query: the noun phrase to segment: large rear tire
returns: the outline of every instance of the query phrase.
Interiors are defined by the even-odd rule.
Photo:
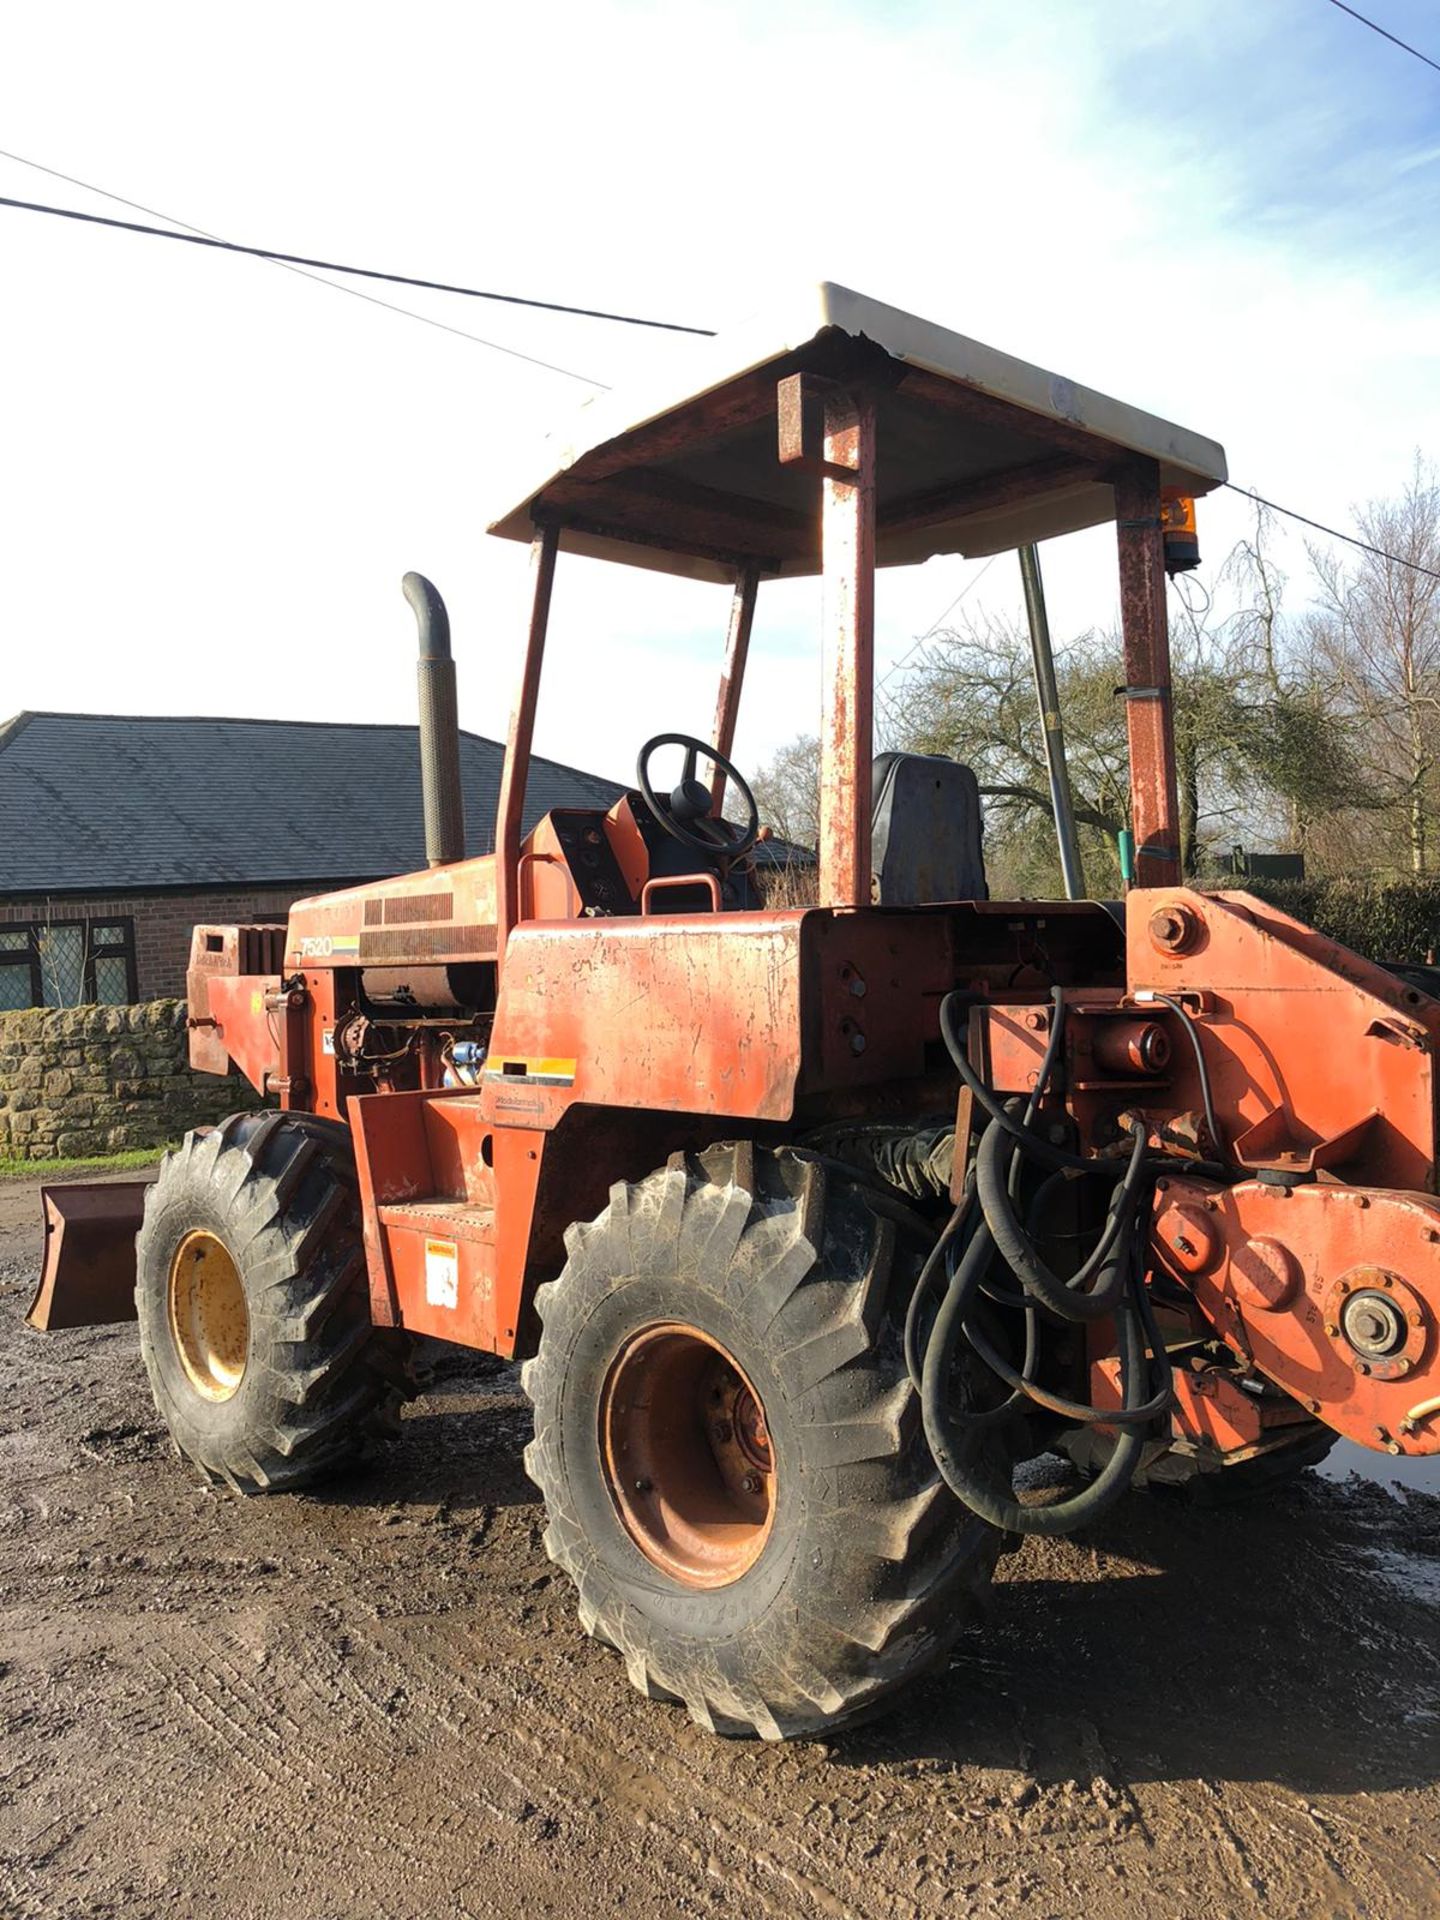
[[[546,1550],[576,1583],[582,1627],[622,1652],[632,1683],[647,1696],[682,1700],[694,1721],[715,1732],[774,1739],[820,1733],[862,1718],[944,1657],[989,1584],[1002,1536],[962,1512],[934,1471],[901,1353],[901,1321],[925,1246],[898,1209],[809,1156],[740,1144],[682,1156],[636,1185],[617,1184],[597,1221],[569,1229],[565,1270],[536,1296],[544,1333],[521,1378],[535,1406],[535,1436],[525,1461],[547,1504]]]
[[[233,1116],[212,1131],[192,1133],[166,1160],[148,1193],[137,1248],[136,1300],[142,1352],[156,1404],[178,1448],[212,1480],[244,1493],[287,1490],[314,1482],[349,1462],[376,1428],[393,1423],[409,1383],[408,1340],[371,1324],[355,1171],[347,1130],[314,1115],[268,1112]]]

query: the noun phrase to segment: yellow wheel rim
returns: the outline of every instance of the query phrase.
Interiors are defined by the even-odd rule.
[[[207,1230],[194,1230],[184,1237],[171,1260],[168,1289],[169,1324],[174,1347],[189,1382],[200,1395],[212,1401],[227,1401],[238,1389],[244,1377],[249,1347],[249,1318],[242,1279],[230,1253],[221,1240]]]

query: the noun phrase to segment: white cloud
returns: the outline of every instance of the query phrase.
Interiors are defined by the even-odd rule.
[[[1233,74],[1200,57],[1194,26],[1135,1],[918,8],[629,6],[565,0],[545,8],[254,5],[241,15],[187,6],[47,8],[9,14],[0,33],[5,144],[236,239],[706,324],[763,304],[777,281],[842,279],[1223,439],[1236,476],[1326,519],[1399,482],[1415,444],[1438,444],[1440,303],[1412,251],[1382,259],[1333,231],[1314,207],[1280,231],[1256,198],[1263,169],[1297,168],[1307,139],[1335,144],[1353,67],[1272,140],[1290,46],[1314,89],[1318,43],[1234,0],[1205,12],[1209,46],[1234,47]],[[583,388],[260,265],[4,212],[1,705],[408,719],[413,708],[412,634],[397,582],[409,565],[431,572],[452,604],[466,725],[503,732],[523,622],[524,551],[482,537],[501,442],[547,425]],[[668,725],[708,730],[725,615],[723,592],[562,560],[538,745],[557,756],[623,775],[644,735]],[[811,589],[797,584],[763,593],[740,749],[751,762],[810,721],[819,700]],[[611,379],[679,349],[661,336],[397,291],[446,322]],[[1052,544],[1045,557],[1057,634],[1112,617],[1109,541],[1095,533]],[[885,578],[880,601],[882,658],[900,655],[977,569],[948,560]],[[0,162],[0,192],[108,210],[76,190]],[[1245,520],[1233,495],[1202,513],[1206,549],[1217,560]],[[1225,99],[1226,139],[1206,147],[1206,96],[1223,83]],[[1008,561],[999,562],[976,598],[1019,598]],[[1370,170],[1417,161],[1413,144]]]

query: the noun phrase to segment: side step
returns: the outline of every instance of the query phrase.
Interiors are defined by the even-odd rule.
[[[430,1335],[489,1351],[499,1350],[493,1305],[496,1260],[494,1208],[440,1194],[419,1200],[381,1203],[376,1210],[386,1265],[400,1324],[412,1332]]]

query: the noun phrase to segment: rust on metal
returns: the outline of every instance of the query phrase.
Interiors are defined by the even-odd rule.
[[[660,876],[646,880],[641,888],[640,907],[641,915],[648,915],[654,910],[652,904],[656,896],[666,891],[674,891],[697,887],[706,892],[712,912],[718,913],[723,909],[719,880],[713,872]]]
[[[1058,454],[995,474],[916,492],[885,503],[879,510],[877,524],[880,532],[915,532],[953,520],[956,516],[989,512],[1095,481],[1105,472],[1101,462],[1071,454]]]
[[[1156,1246],[1166,1264],[1191,1289],[1209,1321],[1231,1348],[1303,1404],[1315,1402],[1332,1428],[1363,1445],[1373,1445],[1377,1426],[1400,1435],[1398,1450],[1418,1454],[1440,1451],[1440,1433],[1405,1432],[1405,1421],[1414,1402],[1440,1389],[1440,1205],[1432,1196],[1371,1189],[1362,1210],[1355,1189],[1314,1184],[1289,1189],[1248,1181],[1223,1189],[1187,1176],[1170,1182],[1158,1202]],[[1173,1209],[1203,1210],[1220,1244],[1217,1254],[1198,1269],[1173,1261],[1174,1230],[1164,1228],[1164,1214]]]
[[[620,1521],[646,1559],[680,1585],[711,1590],[731,1584],[755,1564],[767,1543],[774,1520],[777,1486],[772,1444],[761,1400],[735,1359],[717,1339],[691,1324],[663,1321],[644,1328],[623,1344],[600,1390],[600,1438],[606,1485]]]
[[[826,907],[861,907],[870,903],[874,628],[874,558],[876,495],[875,399],[871,392],[832,388],[823,393],[825,477],[822,481],[823,637],[831,662],[822,741],[819,900]]]
[[[732,599],[723,666],[717,703],[713,739],[719,753],[726,758],[731,757],[747,662],[760,576],[758,566],[751,565],[740,569]],[[715,765],[712,789],[712,817],[722,817],[727,776],[722,765]]]
[[[1181,874],[1180,828],[1173,730],[1172,695],[1159,471],[1155,461],[1136,459],[1126,463],[1114,476],[1133,830],[1136,853],[1136,885],[1161,886],[1179,881]]]
[[[33,1329],[45,1331],[121,1322],[135,1319],[136,1237],[142,1221],[148,1181],[45,1185],[40,1193],[45,1237],[41,1277],[25,1319]]]
[[[498,800],[494,881],[496,904],[497,952],[502,952],[517,919],[522,814],[560,531],[554,524],[538,528],[532,546],[532,604],[521,680],[511,720]]]

